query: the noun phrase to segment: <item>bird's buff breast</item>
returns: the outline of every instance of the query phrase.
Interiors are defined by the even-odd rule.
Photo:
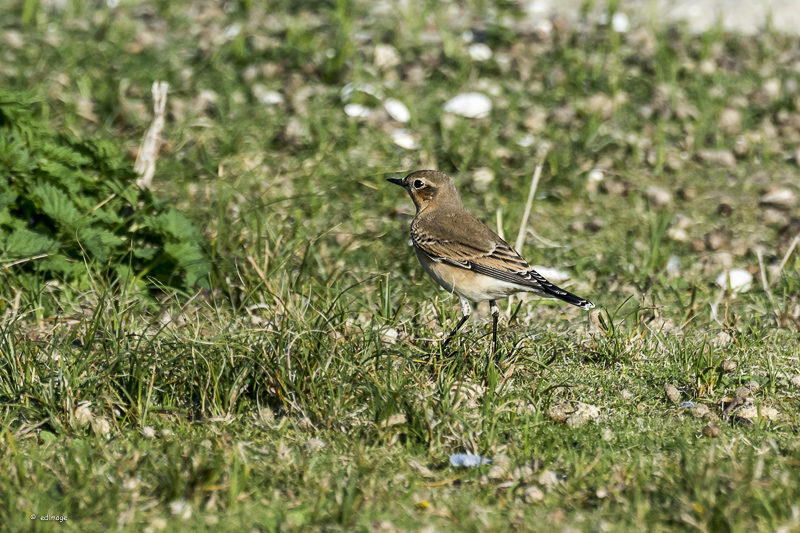
[[[419,248],[415,247],[416,254],[421,265],[427,274],[431,276],[436,282],[448,292],[457,295],[473,302],[503,299],[517,292],[524,291],[525,288],[461,268],[444,263],[433,261],[423,252]]]

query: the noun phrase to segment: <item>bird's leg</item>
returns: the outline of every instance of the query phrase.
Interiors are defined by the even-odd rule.
[[[492,316],[493,322],[492,335],[491,356],[493,360],[495,357],[497,341],[497,328],[500,311],[495,300],[490,300],[490,308]]]
[[[467,320],[470,316],[472,311],[469,301],[463,298],[460,298],[461,303],[462,317],[459,321],[454,329],[450,333],[442,344],[441,348],[442,354],[450,342],[455,335]]]

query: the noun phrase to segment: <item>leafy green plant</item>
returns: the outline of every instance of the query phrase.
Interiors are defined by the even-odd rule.
[[[136,282],[143,287],[153,283],[179,288],[206,286],[210,267],[202,234],[181,212],[155,197],[150,191],[135,187],[136,176],[129,162],[112,142],[96,139],[81,139],[72,135],[54,133],[46,122],[36,117],[38,102],[29,94],[0,91],[0,261],[3,265],[2,276],[34,276],[40,279],[60,279],[68,283],[85,282],[92,276]]]

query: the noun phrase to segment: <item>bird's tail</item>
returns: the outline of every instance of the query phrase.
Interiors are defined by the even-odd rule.
[[[551,283],[535,270],[531,269],[526,273],[536,284],[535,290],[548,297],[554,298],[587,310],[593,309],[595,306],[592,302],[577,296]]]
[[[547,287],[545,287],[545,293],[549,296],[581,308],[585,310],[593,309],[595,306],[592,302],[577,296],[554,285],[552,285],[552,289]]]

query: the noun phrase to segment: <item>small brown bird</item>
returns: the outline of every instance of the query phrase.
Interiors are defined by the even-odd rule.
[[[442,344],[442,352],[471,314],[470,302],[489,301],[493,318],[492,357],[496,350],[499,310],[496,301],[518,292],[535,292],[545,297],[558,299],[586,310],[594,308],[593,303],[570,293],[551,283],[533,269],[513,248],[482,222],[465,210],[452,178],[438,171],[425,170],[411,173],[403,179],[391,178],[387,180],[406,189],[416,207],[416,215],[411,224],[411,236],[417,256],[424,270],[444,289],[459,296],[462,310],[462,318]]]

